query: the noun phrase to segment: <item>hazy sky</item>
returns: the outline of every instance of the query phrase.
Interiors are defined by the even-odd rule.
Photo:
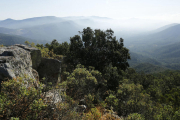
[[[3,20],[8,18],[17,19],[22,19],[34,17],[47,16],[65,17],[66,16],[97,16],[108,17],[118,19],[134,18],[153,19],[160,20],[164,20],[172,22],[179,22],[180,20],[180,0],[0,0],[0,20]]]

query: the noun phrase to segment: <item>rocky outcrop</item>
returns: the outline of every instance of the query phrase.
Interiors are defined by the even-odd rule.
[[[41,62],[38,68],[38,71],[40,78],[41,79],[45,77],[46,81],[47,82],[51,82],[53,86],[57,84],[59,82],[60,82],[61,65],[61,61],[53,59],[43,58],[42,57]]]
[[[15,78],[17,77],[28,76],[28,78],[32,79],[36,79],[36,81],[38,81],[42,78],[45,77],[47,81],[48,82],[52,82],[54,86],[57,82],[60,82],[61,62],[57,60],[53,59],[42,58],[41,56],[41,52],[39,49],[31,47],[24,45],[17,44],[12,46],[6,47],[1,47],[0,50],[0,82],[5,80]],[[36,82],[36,87],[38,86]]]
[[[27,83],[29,82],[25,80],[28,80],[29,78],[34,79],[34,77],[32,71],[32,62],[31,58],[30,51],[29,51],[17,46],[11,46],[7,47],[1,47],[0,50],[0,79],[1,81],[18,77],[28,76],[27,79],[24,79]],[[29,86],[28,84],[26,85]]]
[[[32,68],[36,70],[37,70],[39,65],[41,62],[41,51],[38,49],[33,47],[29,47],[25,45],[18,44],[14,45],[22,48],[25,50],[30,52],[32,63]]]

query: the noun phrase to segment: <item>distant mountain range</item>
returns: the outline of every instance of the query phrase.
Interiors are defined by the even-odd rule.
[[[130,51],[132,51],[135,53],[133,54],[132,55],[133,60],[130,60],[130,65],[133,67],[137,68],[137,65],[144,63],[142,64],[148,63],[154,66],[154,65],[159,65],[157,66],[163,67],[164,70],[166,68],[178,70],[180,69],[180,24],[172,24],[167,26],[166,26],[159,29],[160,30],[159,32],[155,32],[148,35],[143,35],[137,36],[133,38],[129,38],[129,42],[125,45],[127,45],[126,47],[130,49]],[[144,58],[140,57],[142,56],[146,58]],[[136,62],[136,61],[140,61],[141,62]],[[148,66],[150,65],[145,65]]]
[[[53,16],[48,16],[46,17],[39,17],[31,18],[20,20],[14,20],[9,18],[9,19],[4,20],[0,21],[0,26],[3,27],[7,28],[16,29],[31,27],[38,25],[41,25],[50,23],[54,23],[63,21],[63,20],[62,18],[58,18]]]
[[[84,29],[82,28],[90,27],[94,28],[102,26],[102,21],[106,21],[111,20],[110,18],[94,16],[88,17],[82,17],[84,16],[76,17],[61,17],[47,16],[45,17],[38,17],[19,20],[8,19],[0,21],[0,33],[15,35],[18,35],[32,39],[41,40],[46,40],[51,41],[54,39],[56,39],[61,42],[70,40],[70,37],[72,37],[77,34],[78,34],[78,31],[82,31]]]
[[[154,21],[150,21],[137,19],[121,20],[116,20],[109,18],[105,17],[91,16],[87,17],[81,16],[59,17],[49,16],[44,16],[46,17],[38,17],[19,20],[8,19],[0,21],[0,33],[10,34],[14,35],[18,35],[29,38],[39,40],[46,40],[51,41],[54,39],[56,39],[61,42],[65,41],[69,41],[70,37],[74,36],[74,35],[78,34],[78,31],[82,31],[84,29],[82,28],[90,27],[93,29],[100,29],[105,30],[110,28],[114,30],[117,37],[131,36],[138,33],[140,31],[145,31],[144,29],[146,28],[148,24],[144,24],[147,22],[150,24],[155,24],[155,23]],[[160,26],[166,24],[161,22],[157,22],[156,21],[156,25],[158,23],[159,25]],[[142,30],[137,30],[136,28],[142,28],[140,29]],[[139,25],[139,27],[136,26]]]
[[[27,41],[34,42],[35,44],[39,43],[40,44],[44,44],[48,42],[49,41],[39,41],[28,38],[27,38],[20,36],[16,35],[12,35],[0,33],[0,45],[11,46],[9,45],[20,44],[24,44],[26,40]]]
[[[22,20],[14,20],[12,19],[0,20],[0,44],[8,45],[17,44],[22,44],[26,41],[43,44],[51,42],[53,39],[57,39],[60,43],[65,41],[69,42],[71,37],[78,34],[78,31],[82,31],[83,28],[90,27],[93,29],[100,29],[105,30],[111,28],[115,33],[115,37],[116,35],[118,40],[121,37],[125,39],[124,43],[126,48],[130,49],[131,59],[129,62],[131,67],[133,67],[139,71],[142,69],[148,69],[149,67],[154,68],[149,71],[150,74],[153,69],[157,71],[161,71],[167,69],[180,69],[180,33],[180,24],[176,23],[166,24],[158,22],[143,20],[135,19],[137,18],[126,20],[114,20],[110,18],[94,16],[86,17],[82,16],[64,17],[44,16],[46,17],[40,17],[30,18]],[[157,26],[161,26],[162,27],[157,28],[153,30],[141,29],[148,27],[147,22],[148,24],[153,23]],[[163,24],[166,26],[162,26]]]
[[[69,36],[73,36],[78,33],[78,30],[80,30],[84,27],[81,27],[72,21],[68,20],[63,20],[63,18],[51,17],[41,17],[37,18],[33,18],[22,20],[17,20],[7,19],[3,21],[0,21],[0,33],[15,35],[18,35],[32,39],[41,40],[46,40],[51,41],[54,39],[56,39],[60,41],[69,41],[67,40],[71,37]]]
[[[130,48],[132,50],[141,51],[146,49],[148,50],[153,48],[154,49],[155,49],[162,46],[169,45],[174,43],[179,42],[180,38],[180,33],[179,35],[180,28],[180,24],[179,24],[172,26],[163,30],[162,31],[151,34],[145,35],[141,35],[134,37],[133,37],[126,39],[127,43],[126,41],[126,46]]]

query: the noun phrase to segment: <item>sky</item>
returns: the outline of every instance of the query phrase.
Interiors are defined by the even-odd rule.
[[[18,20],[23,19],[35,17],[48,16],[64,17],[69,16],[94,16],[107,17],[115,19],[125,19],[136,18],[143,19],[160,20],[172,22],[179,22],[180,20],[180,0],[0,0],[0,20],[3,20],[9,18]]]

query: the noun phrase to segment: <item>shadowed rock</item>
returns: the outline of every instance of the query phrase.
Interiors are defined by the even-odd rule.
[[[52,82],[52,84],[53,86],[59,82],[60,82],[61,65],[61,61],[53,59],[43,58],[42,57],[41,62],[38,68],[38,71],[40,78],[41,79],[45,77],[47,81],[45,82]]]

